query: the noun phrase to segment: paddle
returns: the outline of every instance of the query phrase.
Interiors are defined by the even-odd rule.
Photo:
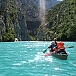
[[[45,56],[49,56],[53,53],[52,52],[48,52],[50,53],[43,55]]]
[[[69,47],[65,47],[68,48],[74,48],[74,46],[67,46]]]
[[[46,52],[48,48],[44,50],[43,53],[45,53]]]

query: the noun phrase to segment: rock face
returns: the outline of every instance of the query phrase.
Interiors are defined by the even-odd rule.
[[[4,34],[6,29],[5,26],[4,22],[3,21],[1,16],[0,21],[0,41],[2,41],[2,34]]]
[[[4,11],[7,1],[8,0],[0,0],[0,12]]]
[[[52,9],[50,8],[54,6],[59,3],[60,3],[60,1],[54,0],[45,0],[46,11],[49,11],[47,10]],[[37,6],[38,7],[40,7],[40,3],[38,2],[41,0],[33,0]]]
[[[15,30],[13,31],[17,34],[13,37],[15,38],[16,36],[20,42],[21,41],[31,40],[27,32],[27,27],[25,15],[23,12],[25,11],[22,11],[22,8],[19,6],[15,6],[18,4],[19,4],[20,1],[18,0],[18,2],[14,0],[15,2],[14,4],[14,2],[9,0],[6,6],[7,7],[4,7],[2,6],[4,1],[5,0],[2,0],[1,5],[1,7],[3,7],[1,10],[0,17],[0,41],[7,41],[5,38],[5,34],[9,34],[10,30],[12,30],[11,32],[10,36],[11,34],[13,35],[15,34],[12,34],[12,33],[13,29],[12,31],[13,28]],[[21,10],[19,10],[20,8]],[[10,41],[9,39],[8,41]]]
[[[18,31],[16,31],[18,39],[22,41],[29,40],[30,40],[30,39],[27,32],[27,26],[26,22],[25,17],[20,11],[18,14],[18,18],[19,26]],[[16,27],[15,30],[17,29]]]
[[[0,0],[0,41],[2,41],[2,34],[4,34],[6,30],[4,21],[3,20],[4,18],[2,14],[1,16],[1,12],[3,12],[5,8],[7,1],[8,0]]]
[[[0,41],[6,41],[4,40],[8,41],[5,39],[4,39],[6,34],[9,34],[10,30],[11,31],[11,36],[12,35],[17,38],[18,38],[19,41],[24,41],[29,40],[27,41],[32,40],[30,37],[31,36],[32,36],[36,37],[37,35],[37,30],[41,24],[41,20],[39,16],[39,11],[40,9],[39,4],[39,0],[11,0],[13,1],[9,0],[0,0]],[[53,5],[51,6],[52,3],[54,4],[55,2],[55,5],[57,1],[56,0],[52,0],[52,2],[50,1],[49,0],[45,0],[46,2],[46,10],[49,10]],[[15,36],[13,32],[12,34],[12,31],[14,31],[16,35]],[[48,4],[49,2],[49,6]],[[8,38],[8,35],[7,36]]]
[[[20,6],[21,10],[25,16],[27,27],[27,32],[28,34],[33,36],[37,34],[37,31],[36,31],[40,25],[41,22],[39,16],[39,9],[36,5],[33,0],[20,0],[21,5]]]

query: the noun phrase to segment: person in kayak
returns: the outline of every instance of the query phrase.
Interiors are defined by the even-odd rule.
[[[58,46],[56,52],[59,53],[66,53],[65,49],[64,42],[61,42],[61,41],[57,43]]]
[[[55,48],[55,45],[53,40],[51,44],[48,48],[50,48],[50,52],[53,52]]]
[[[53,40],[51,44],[48,48],[50,48],[50,52],[52,52],[56,50],[57,48],[57,40],[58,39],[54,38],[54,42]]]

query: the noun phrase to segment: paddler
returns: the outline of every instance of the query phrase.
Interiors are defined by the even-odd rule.
[[[57,48],[57,40],[58,39],[54,38],[54,42],[53,40],[51,44],[48,48],[50,48],[50,52],[52,52],[56,50]]]
[[[66,53],[65,51],[64,42],[61,41],[57,43],[58,46],[56,52],[59,53],[63,53],[61,52]]]

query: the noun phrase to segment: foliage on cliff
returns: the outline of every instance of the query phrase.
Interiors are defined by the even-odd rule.
[[[59,4],[58,4],[49,10],[46,16],[46,20],[48,23],[47,28],[48,26],[48,31],[46,32],[46,36],[49,36],[51,40],[52,39],[55,37],[57,37],[58,40],[72,41],[76,41],[76,0],[65,0],[63,1]],[[49,39],[48,37],[47,41]]]
[[[17,13],[19,10],[17,6],[15,5],[15,1],[17,0],[10,1],[12,0],[7,0],[7,2],[5,8],[3,12],[1,12],[1,16],[3,16],[3,21],[2,21],[5,27],[5,30],[2,34],[2,41],[14,41],[16,34],[14,30],[14,25],[13,25],[15,22],[17,18]],[[1,25],[0,24],[0,26],[1,26]],[[3,26],[3,28],[4,28],[4,27]],[[1,30],[0,29],[0,31],[1,31]]]
[[[34,31],[33,33],[32,31],[37,29],[38,25],[39,24],[35,22],[32,22],[33,24],[32,26],[31,22],[29,21],[29,24],[31,24],[31,27],[32,29],[29,30],[28,28],[31,28],[29,26],[26,25],[28,25],[26,21],[26,20],[31,20],[32,21],[32,20],[37,18],[34,16],[37,16],[37,12],[38,10],[35,6],[33,0],[28,0],[30,1],[26,0],[7,0],[6,3],[6,7],[5,5],[4,11],[0,12],[0,18],[2,16],[0,25],[1,27],[3,24],[4,28],[3,26],[2,29],[0,31],[1,32],[0,35],[0,41],[14,41],[15,37],[19,38],[17,39],[19,40],[23,40],[21,41],[26,40],[32,40],[33,39],[34,41],[33,34],[34,36]],[[31,36],[30,32],[32,32],[32,36]],[[34,26],[36,23],[37,25],[37,27],[36,26]],[[36,27],[35,29],[33,28],[35,27]],[[3,3],[2,6],[3,8]],[[3,2],[5,2],[4,0]],[[29,16],[30,14],[30,18]]]

